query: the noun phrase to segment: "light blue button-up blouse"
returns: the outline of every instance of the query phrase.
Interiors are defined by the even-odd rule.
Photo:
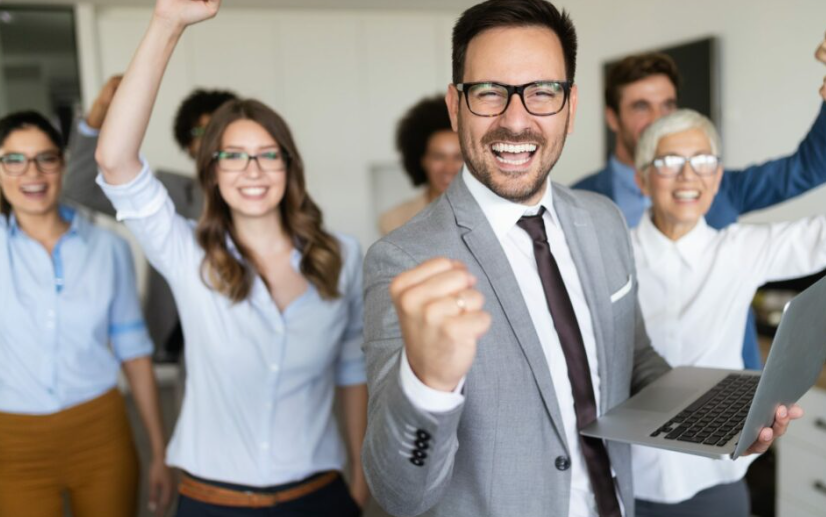
[[[51,254],[22,230],[14,217],[0,216],[0,411],[21,414],[51,414],[93,399],[115,387],[121,362],[152,354],[152,344],[145,328],[136,288],[135,272],[130,249],[125,240],[106,230],[96,227],[71,209],[61,207],[61,217],[70,223],[70,228],[60,239]]]
[[[324,300],[313,286],[281,312],[261,279],[257,275],[249,299],[236,303],[206,285],[200,271],[205,252],[196,241],[193,224],[177,214],[165,189],[145,163],[143,171],[129,183],[109,186],[100,175],[97,180],[126,224],[138,240],[151,263],[167,279],[176,300],[185,339],[186,387],[182,410],[166,454],[168,463],[202,478],[250,486],[270,486],[299,480],[319,471],[343,469],[347,453],[332,411],[335,387],[366,383],[365,363],[361,348],[363,338],[362,257],[356,240],[337,234],[344,262],[339,281],[340,299]],[[297,270],[301,255],[294,250],[292,264]]]

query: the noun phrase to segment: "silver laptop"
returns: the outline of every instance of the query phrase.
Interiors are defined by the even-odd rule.
[[[756,440],[761,429],[772,425],[777,406],[793,404],[814,385],[826,361],[826,278],[823,278],[791,300],[785,309],[763,372],[693,367],[675,368],[620,405],[612,409],[580,432],[584,435],[715,458],[738,458]]]

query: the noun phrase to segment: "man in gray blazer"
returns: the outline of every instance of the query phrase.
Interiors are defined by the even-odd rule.
[[[569,17],[544,0],[489,0],[464,12],[453,31],[453,80],[446,97],[454,129],[458,130],[467,167],[443,195],[409,223],[378,242],[368,252],[365,264],[365,340],[370,398],[363,462],[374,497],[389,513],[400,516],[633,516],[634,506],[629,446],[581,437],[577,431],[670,368],[651,348],[639,310],[634,260],[624,220],[615,205],[601,195],[572,191],[547,179],[572,129],[578,96],[573,84],[577,37]],[[764,429],[751,451],[762,452],[801,412],[781,410],[773,429]]]
[[[98,132],[107,114],[109,106],[122,76],[112,76],[103,87],[86,118],[77,121],[68,146],[69,159],[64,177],[63,194],[64,199],[74,204],[111,217],[115,217],[115,211],[110,202],[95,181],[98,171],[94,156],[98,138]],[[176,306],[169,286],[160,274],[150,266],[148,275],[144,312],[149,332],[156,346],[156,359],[175,360],[182,349],[183,339]],[[200,143],[200,137],[212,113],[226,101],[237,97],[231,92],[197,90],[183,101],[176,115],[174,131],[177,144],[194,160]],[[168,191],[178,213],[189,219],[196,220],[200,217],[203,205],[202,192],[196,178],[172,172],[157,171],[156,175]]]

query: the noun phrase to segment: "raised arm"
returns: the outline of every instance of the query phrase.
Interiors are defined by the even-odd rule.
[[[128,183],[138,175],[142,167],[139,157],[139,152],[164,73],[176,45],[186,27],[215,16],[221,0],[158,0],[148,29],[132,60],[111,104],[99,138],[96,159],[106,182],[112,185]]]
[[[117,74],[109,79],[99,93],[89,113],[85,119],[78,119],[75,123],[68,144],[69,158],[63,180],[62,196],[67,200],[96,212],[111,216],[115,216],[115,211],[111,203],[95,181],[98,171],[98,166],[95,160],[95,153],[98,141],[98,134],[122,76]]]
[[[726,191],[740,214],[762,209],[793,198],[826,183],[826,104],[822,104],[818,116],[810,130],[793,154],[757,165],[753,165],[741,171],[726,171],[720,189]],[[816,59],[826,65],[826,37],[815,52]],[[826,102],[826,78],[819,91],[822,98]]]

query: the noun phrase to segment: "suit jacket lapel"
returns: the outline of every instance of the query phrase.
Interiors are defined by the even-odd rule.
[[[593,223],[588,212],[578,206],[576,200],[568,193],[554,184],[554,205],[582,285],[588,307],[591,313],[597,350],[598,370],[600,378],[600,401],[608,400],[608,366],[613,359],[613,347],[607,346],[607,342],[614,334],[613,312],[610,301],[610,291],[607,284],[607,278],[602,253]],[[605,404],[600,404],[602,410]]]
[[[451,185],[446,194],[455,214],[457,225],[467,229],[462,238],[483,270],[503,310],[532,371],[546,408],[559,439],[568,448],[555,391],[547,362],[533,324],[509,262],[499,242],[480,207],[459,176]]]

